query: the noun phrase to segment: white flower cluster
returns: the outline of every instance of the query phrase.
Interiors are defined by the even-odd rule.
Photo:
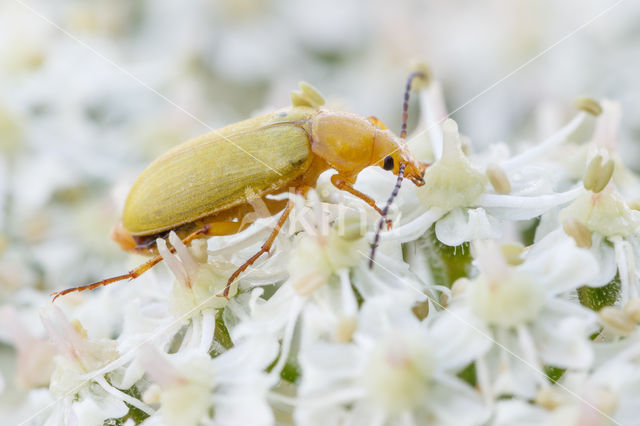
[[[119,212],[116,200],[130,179],[153,157],[179,141],[241,118],[266,105],[281,105],[295,82],[303,77],[334,93],[352,92],[350,110],[390,117],[395,111],[403,64],[409,55],[427,56],[437,64],[449,97],[457,103],[482,91],[508,70],[526,68],[472,107],[456,112],[462,129],[479,141],[512,134],[540,99],[561,98],[588,88],[623,101],[626,112],[637,110],[638,3],[546,0],[529,7],[509,0],[432,2],[427,6],[415,2],[218,0],[210,2],[95,0],[71,2],[13,0],[0,2],[0,421],[9,425],[403,424],[564,425],[635,424],[640,408],[640,322],[638,216],[640,189],[636,175],[624,166],[640,165],[632,143],[617,148],[618,140],[637,131],[637,119],[620,128],[620,107],[609,101],[578,100],[578,113],[556,132],[560,112],[547,105],[537,110],[544,140],[511,153],[507,145],[474,148],[447,116],[437,82],[420,93],[422,122],[410,143],[419,159],[433,164],[421,189],[406,181],[392,207],[394,227],[383,234],[373,271],[366,266],[377,215],[359,200],[340,194],[324,175],[307,200],[297,199],[295,210],[272,251],[238,279],[228,300],[217,297],[230,274],[265,241],[272,223],[265,219],[240,235],[183,246],[171,235],[172,254],[159,242],[166,263],[136,280],[89,293],[71,294],[51,304],[50,291],[123,272],[122,255],[106,237]],[[365,170],[356,186],[382,204],[396,181],[388,172]],[[116,186],[110,199],[100,197]]]
[[[331,187],[325,175],[306,199],[298,198],[287,232],[283,231],[270,255],[259,261],[234,283],[229,300],[219,297],[229,275],[260,247],[274,219],[262,219],[244,233],[186,247],[173,233],[169,238],[175,254],[159,239],[159,250],[173,276],[153,271],[131,283],[108,287],[99,293],[70,294],[40,313],[52,344],[16,330],[19,378],[32,384],[49,382],[49,392],[31,395],[35,424],[252,425],[290,424],[309,425],[532,425],[633,424],[640,409],[640,243],[639,178],[625,167],[616,150],[621,109],[614,102],[579,99],[577,115],[547,139],[512,155],[505,146],[492,146],[482,153],[473,153],[469,139],[459,134],[457,123],[446,118],[438,82],[420,91],[422,121],[409,143],[417,158],[431,163],[422,188],[405,182],[393,207],[393,228],[382,233],[373,269],[368,268],[369,245],[377,218],[371,211],[359,216],[360,202]],[[368,168],[357,182],[360,190],[383,201],[396,183],[392,174]],[[122,317],[121,327],[102,318],[106,307]],[[14,311],[3,310],[3,322],[16,321]],[[56,353],[54,366],[47,361]]]

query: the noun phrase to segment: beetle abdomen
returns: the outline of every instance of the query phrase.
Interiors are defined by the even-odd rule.
[[[211,132],[177,146],[154,161],[133,184],[126,201],[123,216],[123,227],[134,235],[146,235],[158,233],[198,219],[247,201],[247,196],[259,196],[282,188],[305,172],[312,160],[308,133],[300,124],[313,115],[313,109],[297,107],[283,110],[228,126],[217,131]]]

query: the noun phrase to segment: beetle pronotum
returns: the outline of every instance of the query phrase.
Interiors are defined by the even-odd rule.
[[[319,175],[330,168],[339,172],[330,177],[333,185],[363,200],[382,215],[371,253],[371,263],[389,206],[397,194],[404,176],[421,187],[427,164],[414,160],[405,143],[408,100],[412,80],[426,77],[425,73],[418,71],[409,76],[404,96],[401,137],[396,136],[374,117],[365,117],[352,113],[323,108],[324,99],[314,88],[304,83],[300,84],[301,92],[292,92],[292,106],[265,115],[240,122],[206,134],[175,147],[151,163],[133,184],[126,200],[122,220],[113,228],[112,237],[124,250],[154,256],[147,262],[125,274],[54,293],[54,299],[71,292],[88,290],[126,279],[134,279],[161,261],[156,249],[156,239],[165,237],[173,229],[186,245],[197,238],[235,234],[250,224],[251,200],[260,199],[271,210],[281,211],[280,217],[273,231],[257,253],[240,266],[230,277],[222,295],[227,298],[231,283],[249,266],[263,254],[268,252],[293,207],[291,200],[276,200],[266,197],[294,190],[303,195],[315,185]],[[397,175],[398,181],[384,209],[379,209],[373,199],[353,187],[359,172],[369,166],[378,166]]]

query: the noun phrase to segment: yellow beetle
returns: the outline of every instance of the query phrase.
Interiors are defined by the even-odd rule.
[[[71,292],[91,289],[117,281],[136,278],[162,260],[156,249],[156,239],[165,237],[174,230],[186,245],[197,238],[235,234],[252,222],[248,213],[253,212],[249,202],[259,198],[272,211],[281,211],[281,215],[273,231],[259,251],[232,274],[223,293],[225,298],[234,279],[270,248],[293,207],[292,201],[271,199],[266,197],[294,190],[303,195],[316,184],[318,176],[329,168],[339,172],[330,178],[333,185],[358,197],[382,214],[381,229],[389,206],[398,191],[404,176],[417,185],[422,185],[427,164],[414,160],[405,143],[408,100],[412,80],[427,77],[420,71],[411,74],[406,86],[401,137],[396,136],[375,118],[324,108],[324,99],[314,88],[304,82],[300,84],[301,91],[292,93],[292,106],[259,117],[246,120],[203,135],[175,147],[154,161],[133,184],[127,197],[121,222],[114,227],[112,238],[125,250],[155,257],[128,273],[94,283],[53,293],[54,299]],[[385,208],[379,210],[374,200],[353,187],[358,174],[367,166],[378,166],[397,174],[398,182]]]

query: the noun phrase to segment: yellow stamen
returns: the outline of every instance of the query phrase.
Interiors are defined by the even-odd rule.
[[[562,222],[563,229],[567,235],[574,239],[578,247],[585,248],[590,248],[592,245],[592,238],[591,231],[581,222],[574,218],[570,218]]]
[[[575,99],[573,103],[576,108],[580,110],[584,111],[594,116],[598,116],[603,112],[602,107],[597,100],[592,98],[583,96],[584,97],[579,97]]]
[[[486,173],[490,183],[498,194],[509,194],[511,190],[510,182],[507,176],[502,168],[498,164],[492,163],[487,166]]]

